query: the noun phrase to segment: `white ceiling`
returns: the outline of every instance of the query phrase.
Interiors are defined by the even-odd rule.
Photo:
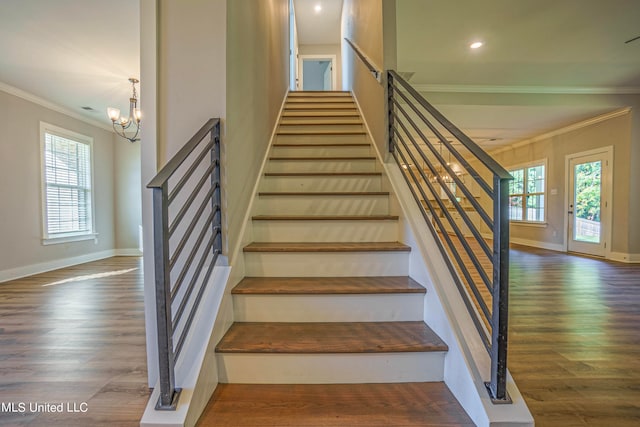
[[[300,45],[313,44],[341,44],[341,17],[343,0],[294,0],[294,6],[298,36],[298,42]],[[322,9],[319,13],[314,10],[316,5],[320,5]]]
[[[0,4],[0,82],[11,86],[63,107],[86,118],[110,125],[105,112],[109,105],[128,112],[128,102],[131,92],[129,77],[139,77],[139,2],[134,0],[2,0]],[[92,107],[96,111],[90,112],[82,110],[83,106]]]
[[[410,81],[453,122],[488,149],[519,141],[620,108],[628,98],[640,95],[640,40],[625,45],[625,41],[640,35],[640,1],[634,0],[494,0],[481,2],[476,0],[397,0],[398,70],[405,72],[415,72]],[[486,44],[479,50],[469,50],[470,42],[480,40]]]

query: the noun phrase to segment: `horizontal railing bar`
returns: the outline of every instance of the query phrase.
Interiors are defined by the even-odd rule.
[[[442,222],[438,216],[434,214],[433,217],[438,224],[438,226],[465,277],[470,285],[472,291],[476,297],[481,308],[490,324],[491,315],[474,282],[455,245],[451,240]],[[479,266],[477,259],[466,241],[463,237],[461,232],[447,211],[443,209],[446,219],[448,220],[454,231],[477,270],[483,280],[487,279],[481,266]],[[411,159],[415,162],[415,158],[408,148],[407,143],[395,127],[394,130],[404,148]],[[434,195],[436,202],[443,208],[443,202],[435,192],[433,186],[429,181],[425,179],[425,183],[429,189]],[[431,212],[435,212],[434,207],[424,193],[421,185],[416,185],[425,198],[424,202],[427,204]],[[401,150],[395,150],[405,159],[404,155]],[[407,135],[411,138],[411,135]]]
[[[208,217],[206,221],[205,221],[196,241],[189,254],[185,263],[185,264],[180,272],[175,285],[171,291],[171,302],[173,302],[180,288],[197,252],[198,248],[204,239],[206,234],[213,222],[214,213],[212,211]]]
[[[175,172],[189,156],[190,154],[205,137],[210,132],[217,126],[220,124],[220,119],[210,118],[196,133],[156,175],[147,186],[147,188],[160,188]]]
[[[382,82],[381,81],[382,72],[374,65],[370,59],[366,57],[366,56],[357,45],[348,38],[343,38],[350,46],[355,52],[360,59],[374,76],[378,82]]]
[[[179,358],[188,333],[191,328],[196,313],[201,301],[208,282],[211,276],[214,266],[215,268],[220,251],[216,249],[213,253],[214,255],[201,286],[191,311],[190,312],[185,325],[178,339],[175,352],[176,356],[176,360]]]
[[[173,318],[172,325],[174,331],[177,330],[178,326],[194,288],[203,266],[209,254],[213,248],[216,239],[219,234],[219,227],[215,227],[218,228],[218,232],[214,232],[210,237],[199,260],[195,272],[190,281]]]
[[[466,160],[461,154],[438,130],[424,114],[419,110],[415,104],[411,102],[401,90],[395,88],[394,93],[398,94],[411,108],[426,125],[435,133],[438,140],[441,143],[449,150],[460,163],[463,168],[466,169],[470,176],[482,189],[490,198],[493,198],[493,190],[489,184],[482,177]],[[394,98],[392,100],[395,105],[400,106],[400,103]],[[421,136],[427,141],[429,140],[420,129]],[[405,114],[407,117],[409,120],[409,115]]]
[[[442,211],[442,213],[448,221],[473,264],[487,287],[491,293],[492,283],[471,247],[469,245],[458,226],[451,216],[447,208],[435,190],[432,184],[427,177],[423,177],[425,183],[429,188]],[[434,166],[428,159],[424,158],[429,168],[452,201],[455,197],[447,186],[445,186],[442,179],[437,172]],[[418,162],[395,126],[393,128],[404,146],[415,165]],[[413,144],[416,145],[414,137],[410,134],[402,121],[396,120]],[[489,251],[487,256],[491,259],[493,252]],[[421,168],[417,169],[422,173],[424,173]],[[434,216],[438,217],[433,210]]]
[[[173,203],[172,202],[182,189],[186,183],[191,177],[204,158],[209,154],[212,146],[213,146],[213,142],[211,140],[202,150],[195,160],[191,164],[191,165],[171,191],[169,195],[169,204]]]
[[[204,211],[210,204],[213,194],[213,187],[209,191],[201,203],[197,211],[193,216],[191,221],[187,228],[183,234],[175,250],[170,258],[170,270],[172,270],[180,255],[185,246],[189,239],[195,227],[201,218]]]
[[[210,180],[211,175],[214,170],[218,165],[217,162],[212,162],[207,168],[204,172],[200,179],[194,187],[190,195],[185,204],[190,204],[197,195],[207,181]],[[169,195],[168,202],[170,204],[172,204],[177,196],[178,196],[179,192],[174,192]]]
[[[406,119],[418,133],[425,142],[427,146],[447,172],[452,178],[465,195],[487,226],[491,229],[493,228],[493,221],[457,175],[449,166],[442,156],[429,141],[414,121],[410,117],[402,106],[394,100],[397,109],[401,111],[403,115]],[[460,204],[455,197],[450,199],[456,208],[461,214],[466,216]],[[414,144],[424,161],[428,161],[426,155],[415,142]],[[483,248],[488,258],[492,258],[492,252],[486,244]],[[391,112],[398,121],[403,122],[392,108]],[[477,239],[481,239],[480,232],[474,233]],[[445,192],[449,188],[445,186]]]
[[[193,202],[192,198],[195,199],[199,193],[193,193],[189,199],[185,202],[180,210],[173,220],[169,227],[168,234],[170,239],[174,233],[181,222],[186,213],[189,211],[191,203]],[[209,189],[206,197],[212,196],[214,191],[220,187],[218,186],[214,186]]]
[[[426,100],[410,85],[406,82],[394,70],[388,70],[392,75],[416,100],[424,108],[457,139],[477,158],[495,175],[502,179],[510,179],[511,176],[506,169],[505,169],[451,122]]]
[[[471,317],[481,337],[485,343],[486,348],[490,353],[490,346],[487,344],[488,340],[487,333],[483,325],[474,313],[478,313],[473,305],[468,299],[465,288],[460,279],[457,270],[453,265],[442,243],[437,231],[428,216],[419,198],[415,193],[415,190],[409,181],[407,176],[403,173],[403,175],[420,209],[423,214],[425,221],[430,229],[442,255],[462,296]],[[443,236],[463,274],[469,283],[474,283],[471,278],[455,247],[451,241],[439,217],[433,216]],[[485,317],[489,316],[488,309],[481,298],[478,301]],[[405,164],[406,158],[401,150],[394,150],[393,154],[398,162],[397,154],[399,154]],[[425,202],[430,210],[433,211],[433,206],[429,200],[425,198]],[[425,196],[422,186],[417,185],[418,189],[423,197]],[[417,181],[412,170],[407,169],[416,183]],[[407,145],[402,141],[402,137],[396,133],[403,144]]]

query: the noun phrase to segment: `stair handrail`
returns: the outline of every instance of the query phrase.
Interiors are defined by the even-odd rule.
[[[371,73],[376,80],[380,83],[382,82],[382,78],[383,72],[378,68],[374,64],[372,60],[367,57],[357,44],[348,38],[344,38],[344,39],[354,51],[359,58],[364,64]]]
[[[155,410],[175,410],[181,391],[176,385],[175,366],[180,357],[199,305],[206,289],[219,256],[222,252],[222,230],[221,221],[222,213],[220,167],[220,119],[211,118],[196,133],[155,176],[146,187],[153,190],[153,221],[155,280],[160,395]],[[188,245],[190,250],[184,251]]]
[[[389,132],[389,149],[398,164],[407,183],[450,271],[475,326],[490,356],[491,364],[490,380],[486,385],[493,403],[511,403],[506,389],[507,371],[509,240],[509,224],[508,211],[510,174],[505,169],[451,122],[394,70],[389,70],[387,77]],[[492,201],[492,214],[488,213],[469,188],[451,167],[442,154],[442,147],[446,148],[473,180]],[[492,278],[488,277],[480,259],[451,213],[450,208],[457,213],[480,249],[480,256],[484,255],[491,261]],[[458,199],[452,187],[453,182],[480,217],[480,224],[476,225]],[[467,257],[491,296],[491,310],[483,298],[482,291],[463,260]],[[488,184],[470,163],[480,162],[492,177],[493,185]],[[465,157],[444,134],[446,131],[472,155]],[[480,229],[483,223],[491,230],[492,248],[487,244]],[[427,128],[434,134],[438,143],[438,147],[425,135]],[[449,230],[462,246],[462,250],[457,249]],[[413,170],[421,160],[428,170],[420,168]],[[427,119],[429,114],[435,121]],[[428,152],[420,145],[426,145]]]

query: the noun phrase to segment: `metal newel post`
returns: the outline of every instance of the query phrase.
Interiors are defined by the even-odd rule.
[[[388,114],[389,150],[390,153],[393,153],[394,149],[394,129],[393,102],[394,98],[393,79],[392,73],[389,70],[387,73],[387,91],[388,99],[387,97],[388,109]]]
[[[174,371],[175,357],[173,349],[173,338],[171,304],[170,273],[168,230],[168,187],[166,181],[161,188],[153,188],[153,216],[155,265],[156,308],[157,318],[158,349],[159,368],[160,396],[156,406],[157,410],[175,410],[180,390],[175,389],[175,375]]]
[[[493,403],[511,403],[506,389],[507,369],[508,314],[509,277],[509,221],[508,217],[509,183],[509,178],[501,178],[494,175],[494,195],[493,266],[493,296],[492,319],[491,368],[491,380],[488,386]]]

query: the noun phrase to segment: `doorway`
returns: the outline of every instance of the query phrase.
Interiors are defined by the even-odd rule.
[[[602,257],[610,250],[609,240],[611,223],[611,206],[610,199],[612,192],[611,183],[612,183],[610,167],[612,155],[612,147],[607,147],[603,149],[574,154],[567,156],[568,188],[567,230],[568,234],[568,240],[567,251]]]
[[[335,90],[336,80],[336,70],[335,66],[336,56],[316,55],[299,55],[300,63],[299,69],[300,71],[300,89],[307,91],[331,91]]]

